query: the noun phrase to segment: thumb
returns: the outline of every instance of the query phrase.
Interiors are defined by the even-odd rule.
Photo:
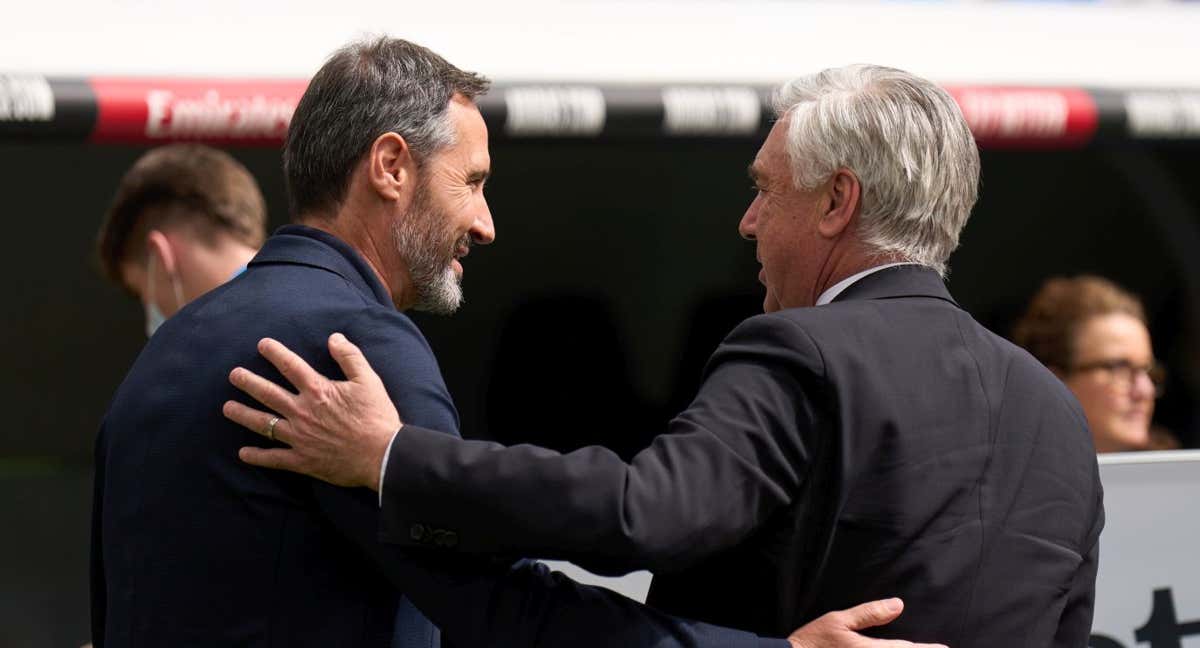
[[[342,333],[334,333],[329,337],[328,346],[331,354],[349,381],[362,383],[378,377],[371,368],[367,360],[358,347],[352,343]]]
[[[868,602],[847,610],[844,613],[847,623],[847,628],[854,631],[884,625],[898,618],[903,610],[903,602],[899,597]]]

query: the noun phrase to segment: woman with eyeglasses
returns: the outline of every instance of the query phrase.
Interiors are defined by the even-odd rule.
[[[1154,358],[1144,310],[1138,298],[1101,277],[1085,275],[1071,278],[1052,278],[1045,283],[1033,298],[1025,314],[1016,325],[1013,338],[1064,381],[1082,405],[1098,452],[1130,451],[1172,446],[1170,437],[1152,438],[1151,421],[1156,398],[1161,395],[1165,375]]]

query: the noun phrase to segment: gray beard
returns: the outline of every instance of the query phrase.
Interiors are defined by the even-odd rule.
[[[460,279],[451,266],[455,249],[471,243],[469,234],[454,243],[449,242],[445,231],[441,226],[446,220],[442,214],[436,212],[429,203],[427,192],[423,186],[418,192],[408,213],[392,227],[394,243],[400,255],[407,263],[416,298],[412,309],[437,314],[452,314],[462,305],[463,297]]]

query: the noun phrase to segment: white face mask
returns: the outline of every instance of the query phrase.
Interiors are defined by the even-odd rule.
[[[149,339],[156,331],[167,319],[155,302],[155,254],[148,252],[144,309],[146,318],[146,334]],[[182,307],[184,302],[181,284],[177,276],[170,275],[171,282],[175,297],[177,310]]]

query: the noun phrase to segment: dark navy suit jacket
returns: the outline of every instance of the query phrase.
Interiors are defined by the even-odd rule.
[[[242,397],[226,380],[230,369],[240,365],[282,383],[282,378],[256,352],[256,342],[266,335],[282,341],[327,375],[342,377],[325,346],[328,334],[340,330],[370,356],[405,421],[457,435],[457,416],[429,346],[413,322],[393,308],[388,294],[364,260],[343,241],[316,229],[288,225],[271,238],[242,275],[182,309],[153,336],[116,393],[97,440],[93,535],[93,635],[96,646],[273,646],[437,646],[436,628],[411,606],[415,602],[455,644],[499,646],[564,645],[753,646],[786,644],[735,631],[669,617],[605,590],[583,587],[534,563],[487,562],[420,549],[414,554],[378,542],[378,503],[374,492],[338,488],[295,474],[252,467],[237,460],[238,448],[267,441],[223,419],[222,402]]]
[[[827,612],[873,598],[901,596],[908,606],[900,619],[872,633],[962,648],[1082,647],[1090,629],[1103,509],[1095,451],[1081,409],[1064,385],[1029,354],[984,329],[954,302],[936,271],[899,265],[858,280],[831,304],[752,317],[735,329],[711,357],[699,395],[662,435],[629,462],[595,446],[563,455],[542,448],[463,441],[407,425],[394,440],[382,492],[385,536],[400,545],[416,544],[407,530],[415,523],[456,530],[460,553],[517,552],[569,559],[594,570],[646,568],[656,572],[648,602],[672,613],[766,633],[783,632]]]

